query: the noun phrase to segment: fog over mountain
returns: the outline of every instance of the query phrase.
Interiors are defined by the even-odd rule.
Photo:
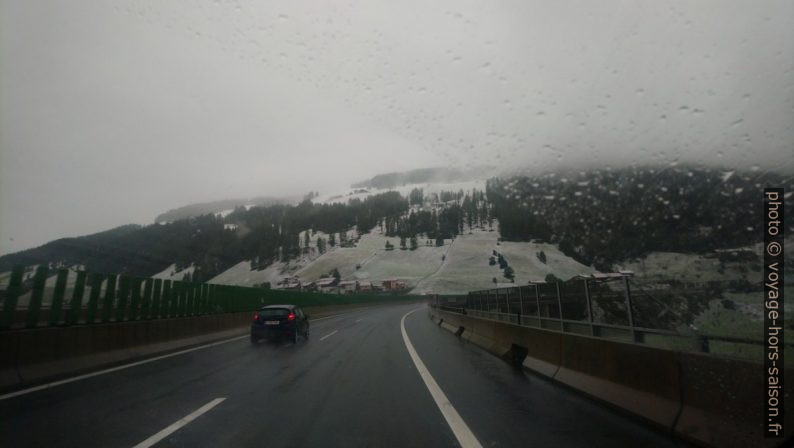
[[[0,1],[0,254],[28,248],[60,237],[86,234],[128,223],[151,223],[157,214],[189,204],[239,197],[278,197],[343,188],[374,175],[439,165],[464,170],[487,165],[503,170],[688,163],[791,173],[794,150],[794,3],[789,1],[749,2],[741,1],[665,2],[517,1],[490,3],[468,1],[307,3],[264,4],[246,1],[186,2],[86,2]]]

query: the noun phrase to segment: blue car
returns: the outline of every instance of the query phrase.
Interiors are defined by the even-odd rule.
[[[305,339],[309,339],[309,316],[303,312],[301,308],[296,305],[269,305],[260,309],[254,314],[251,326],[251,343],[257,343],[260,339],[275,340],[283,338],[289,338],[293,343],[297,343],[298,337],[301,334]]]

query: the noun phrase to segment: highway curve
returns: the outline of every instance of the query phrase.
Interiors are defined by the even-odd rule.
[[[515,368],[431,323],[424,305],[395,305],[374,307],[313,321],[309,341],[251,344],[247,337],[45,389],[0,399],[0,445],[11,447],[132,447],[136,446],[179,447],[432,447],[459,446],[461,428],[450,425],[410,355],[400,327],[403,316],[418,308],[404,319],[405,332],[420,361],[449,402],[446,409],[458,415],[464,427],[475,437],[471,446],[496,447],[672,447],[686,444],[542,378]]]

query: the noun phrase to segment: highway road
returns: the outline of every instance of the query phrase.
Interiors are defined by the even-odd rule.
[[[246,336],[211,346],[36,391],[0,399],[0,445],[7,447],[248,447],[434,447],[457,446],[510,447],[668,447],[687,445],[558,385],[514,367],[433,324],[424,305],[397,305],[373,307],[313,321],[309,341],[251,344]]]

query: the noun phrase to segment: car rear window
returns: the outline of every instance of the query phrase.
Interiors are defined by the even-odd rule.
[[[286,316],[290,313],[289,309],[283,308],[269,308],[260,311],[260,315],[264,317],[281,317]]]

